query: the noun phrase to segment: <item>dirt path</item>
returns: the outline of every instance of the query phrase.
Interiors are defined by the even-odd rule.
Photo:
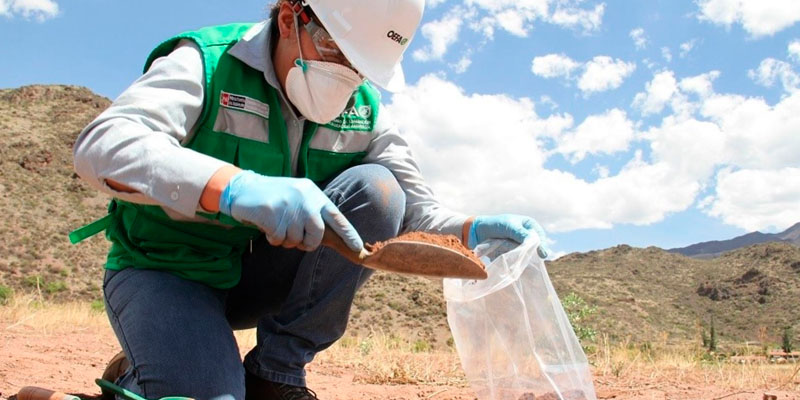
[[[26,328],[23,324],[0,321],[0,399],[7,399],[24,386],[36,385],[67,392],[94,394],[99,393],[92,380],[101,375],[105,363],[119,348],[109,328],[63,329],[43,332],[39,329]],[[469,388],[444,386],[393,385],[369,385],[354,382],[354,373],[343,368],[325,364],[315,363],[308,367],[310,384],[324,400],[362,399],[367,400],[416,400],[425,399],[446,400],[471,400],[476,398]],[[596,384],[599,399],[665,399],[684,400],[695,399],[740,400],[763,399],[764,390],[728,390],[695,382],[683,378],[655,381],[642,377],[634,381],[621,381],[612,377],[597,377]],[[772,391],[781,400],[800,399],[800,393]]]

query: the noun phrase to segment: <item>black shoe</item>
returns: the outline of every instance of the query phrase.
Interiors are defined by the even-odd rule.
[[[246,372],[246,391],[245,400],[319,400],[315,392],[305,387],[301,387],[278,383],[264,380],[251,374],[250,372]]]
[[[127,370],[130,364],[124,352],[120,351],[108,363],[104,372],[103,371],[102,379],[115,384],[117,380]],[[102,388],[102,395],[101,400],[115,400],[115,394]]]

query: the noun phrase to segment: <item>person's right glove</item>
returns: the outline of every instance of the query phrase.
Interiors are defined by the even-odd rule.
[[[331,201],[311,180],[304,178],[272,177],[261,175],[252,171],[242,171],[233,176],[220,196],[219,207],[221,212],[241,222],[255,225],[263,231],[271,245],[291,248],[296,247],[302,250],[309,251],[316,249],[321,243],[326,224],[340,236],[351,250],[358,252],[363,248],[363,242],[358,233],[346,218]]]
[[[490,239],[506,239],[520,244],[531,235],[538,235],[540,243],[536,251],[542,259],[546,258],[549,253],[546,243],[546,239],[544,231],[538,223],[532,218],[526,216],[511,214],[501,214],[503,215],[483,216],[478,216],[472,222],[469,232],[467,245],[470,249],[474,249],[478,244]]]

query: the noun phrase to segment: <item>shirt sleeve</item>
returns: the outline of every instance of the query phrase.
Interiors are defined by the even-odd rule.
[[[202,112],[204,100],[204,66],[200,50],[192,41],[181,41],[173,52],[156,60],[147,72],[122,93],[113,103],[81,132],[73,148],[75,171],[92,186],[119,199],[144,204],[162,205],[188,217],[194,216],[203,190],[213,174],[227,163],[182,146],[190,140],[193,128]],[[132,188],[136,193],[119,192],[107,185],[109,179]]]
[[[406,207],[402,232],[420,231],[454,235],[461,238],[463,225],[468,216],[449,209],[440,204],[435,198],[432,190],[426,183],[415,160],[409,145],[400,134],[399,130],[385,110],[381,108],[375,128],[377,134],[368,147],[364,162],[382,165],[392,172],[406,196]]]

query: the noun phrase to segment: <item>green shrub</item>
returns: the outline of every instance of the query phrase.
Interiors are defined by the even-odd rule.
[[[57,281],[55,282],[50,282],[45,285],[45,291],[49,294],[53,294],[61,292],[66,290],[67,286],[65,282],[61,281]]]
[[[43,284],[43,280],[41,276],[39,275],[31,275],[24,278],[23,283],[26,286],[34,288],[40,288]]]
[[[597,312],[597,307],[588,305],[581,297],[574,293],[570,293],[561,300],[565,311],[577,337],[582,342],[586,341],[591,342],[595,341],[597,334],[596,330],[592,327],[588,325],[588,319]]]
[[[710,336],[708,344],[708,350],[712,352],[716,351],[717,349],[717,335],[714,321],[714,317],[712,315],[711,319],[710,332]]]
[[[104,302],[102,299],[98,299],[100,300],[96,300],[92,301],[90,306],[92,311],[99,312],[101,312],[100,313],[105,311],[105,307]]]
[[[10,288],[3,285],[0,285],[0,305],[5,305],[13,296],[13,289]]]
[[[701,331],[701,336],[702,344],[703,348],[708,348],[710,340],[708,334],[705,329],[704,327]]]
[[[785,353],[791,353],[793,349],[792,336],[793,338],[792,326],[786,326],[783,331],[782,340],[782,348]]]
[[[425,352],[429,352],[431,349],[431,345],[426,341],[422,339],[415,341],[412,347],[412,352],[417,353]]]
[[[357,339],[354,337],[344,337],[338,341],[341,348],[351,348],[356,346],[357,344]]]
[[[372,348],[372,342],[368,340],[362,340],[359,344],[359,349],[361,354],[364,356],[368,355],[371,352]]]

